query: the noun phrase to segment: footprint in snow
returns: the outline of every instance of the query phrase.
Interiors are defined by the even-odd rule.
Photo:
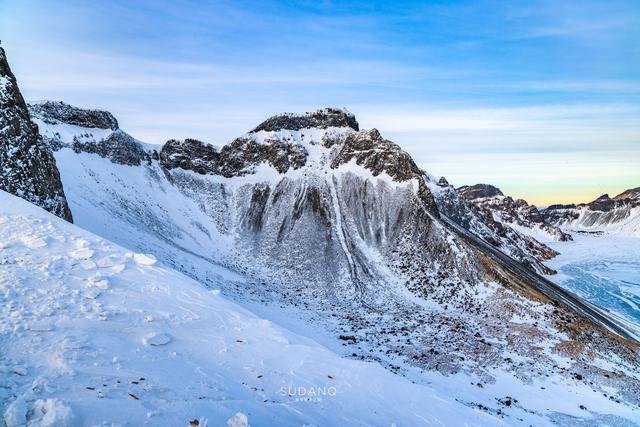
[[[164,333],[153,333],[148,335],[142,339],[143,344],[151,346],[160,346],[165,345],[171,342],[172,338],[168,334]]]

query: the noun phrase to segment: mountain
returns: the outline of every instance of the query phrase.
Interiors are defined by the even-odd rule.
[[[554,274],[555,272],[543,263],[559,254],[539,240],[551,239],[564,240],[572,238],[557,228],[544,224],[535,206],[530,206],[523,200],[514,201],[511,197],[505,197],[499,189],[490,185],[482,184],[455,189],[443,178],[437,179],[426,174],[426,178],[441,213],[493,246],[537,272],[543,274]]]
[[[579,232],[602,233],[636,236],[640,236],[640,188],[633,188],[625,191],[611,199],[606,193],[590,203],[548,206],[542,213],[547,222],[566,229]]]
[[[514,199],[509,196],[505,196],[498,188],[484,183],[471,186],[465,186],[458,188],[458,192],[467,200],[473,203],[480,211],[492,213],[493,219],[531,237],[546,241],[564,241],[571,240],[571,235],[562,231],[557,227],[546,223],[544,216],[535,205],[530,205],[523,199]]]
[[[207,289],[191,279],[158,263],[149,255],[132,252],[66,222],[18,198],[0,190],[0,262],[1,266],[0,302],[0,426],[62,427],[100,425],[192,426],[341,425],[418,425],[426,419],[444,426],[462,422],[475,426],[506,426],[504,419],[458,402],[435,382],[422,386],[371,363],[344,358],[322,346],[252,314],[220,295],[217,289]]]
[[[50,149],[41,141],[37,126],[31,122],[27,106],[19,90],[16,79],[10,69],[4,49],[0,48],[0,189],[19,196],[71,222],[72,216],[67,203],[54,158]]]
[[[620,326],[609,314],[567,292],[543,278],[525,266],[505,254],[506,248],[531,257],[524,233],[507,231],[502,235],[487,225],[486,215],[452,187],[421,170],[406,152],[375,130],[361,130],[353,114],[335,107],[304,114],[283,114],[268,119],[253,130],[220,147],[192,139],[170,140],[162,146],[145,145],[118,128],[78,126],[61,115],[40,116],[35,105],[31,112],[54,152],[77,225],[133,250],[156,255],[163,262],[271,319],[312,334],[326,346],[338,348],[352,358],[370,360],[421,383],[433,373],[453,378],[441,386],[458,388],[466,404],[500,414],[511,424],[531,416],[561,419],[583,415],[580,405],[591,407],[587,415],[595,419],[625,412],[640,401],[639,355],[634,333]],[[560,397],[540,408],[532,401],[506,405],[504,391],[529,398],[539,394],[540,384]],[[129,142],[113,149],[113,134]],[[122,162],[120,149],[128,160]]]

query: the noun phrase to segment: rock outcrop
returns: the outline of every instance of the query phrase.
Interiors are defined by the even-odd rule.
[[[37,117],[47,124],[69,124],[81,127],[88,128],[110,129],[114,131],[119,129],[118,121],[110,112],[99,110],[78,108],[60,101],[46,101],[38,103],[33,103],[29,104],[29,109],[33,117]]]
[[[523,199],[514,199],[509,196],[505,196],[498,188],[487,184],[478,184],[471,186],[464,186],[457,189],[460,195],[479,209],[492,216],[495,221],[505,224],[518,226],[518,229],[526,233],[528,230],[541,232],[547,235],[549,239],[560,241],[572,240],[570,234],[564,232],[557,227],[547,223],[544,216],[536,206],[530,205]]]
[[[68,146],[78,153],[82,152],[93,153],[110,160],[117,164],[132,166],[138,166],[143,162],[150,162],[151,156],[141,143],[119,128],[118,121],[110,112],[90,109],[86,110],[58,101],[47,101],[39,103],[33,103],[28,105],[32,117],[44,130],[42,137],[45,142],[55,151]],[[76,127],[70,130],[65,126],[72,125]]]
[[[537,223],[532,223],[529,219],[525,222],[519,215],[533,216],[536,212],[526,212],[530,209],[538,210],[534,207],[526,206],[517,201],[518,208],[514,207],[514,202],[510,197],[505,203],[501,202],[506,199],[500,190],[493,186],[484,184],[462,187],[457,190],[453,187],[443,178],[437,180],[433,177],[427,176],[426,178],[432,188],[438,208],[443,215],[476,235],[509,256],[520,262],[534,271],[543,274],[555,274],[554,270],[546,266],[543,262],[557,255],[555,251],[539,241],[526,231],[534,232],[534,228],[541,226]],[[510,214],[503,217],[504,211]]]
[[[256,127],[252,132],[269,131],[275,131],[283,129],[296,131],[306,128],[326,129],[330,127],[347,127],[357,131],[359,130],[359,125],[354,115],[346,110],[337,108],[326,108],[313,112],[308,112],[302,115],[294,114],[283,114],[274,116],[266,120]]]
[[[9,192],[41,207],[67,220],[72,222],[72,215],[67,203],[56,162],[49,147],[43,143],[38,131],[38,127],[31,121],[28,109],[18,87],[16,79],[10,69],[4,49],[0,47],[0,189]]]

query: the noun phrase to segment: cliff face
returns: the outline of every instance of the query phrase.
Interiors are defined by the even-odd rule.
[[[547,222],[566,229],[581,232],[609,233],[634,236],[640,236],[640,188],[633,188],[625,191],[612,198],[607,193],[588,203],[563,205],[551,205],[541,213]]]
[[[71,222],[72,216],[66,200],[56,162],[50,149],[42,140],[38,132],[38,128],[30,119],[29,112],[26,104],[19,90],[15,77],[10,69],[4,49],[0,48],[0,189],[18,196],[47,210]]]

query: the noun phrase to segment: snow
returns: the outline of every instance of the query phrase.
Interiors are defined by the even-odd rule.
[[[628,237],[607,234],[601,235],[573,233],[574,241],[549,243],[551,247],[561,253],[546,265],[558,271],[558,275],[548,276],[551,280],[618,315],[623,322],[634,329],[640,337],[640,238]]]
[[[556,242],[559,240],[557,235],[554,235],[543,229],[539,225],[534,225],[531,227],[524,226],[516,223],[517,222],[511,222],[501,221],[506,225],[519,232],[522,234],[529,236],[540,242],[550,246],[549,243]],[[501,218],[496,218],[497,220],[501,220]]]
[[[87,128],[75,125],[64,123],[50,124],[46,123],[40,119],[34,118],[32,121],[37,124],[41,135],[60,141],[65,144],[72,144],[76,140],[83,143],[95,143],[107,139],[114,131],[110,129],[91,128]]]
[[[133,259],[137,265],[142,266],[150,266],[154,265],[157,261],[157,260],[154,255],[146,254],[136,253],[134,254],[133,255]]]
[[[249,427],[248,419],[246,415],[240,412],[238,412],[232,417],[227,421],[227,426],[230,427]]]
[[[0,254],[0,298],[4,307],[0,312],[0,366],[12,366],[11,370],[0,369],[0,405],[6,426],[145,425],[186,425],[195,418],[203,425],[392,425],[504,425],[504,421],[443,396],[434,389],[389,372],[377,364],[343,358],[309,339],[300,337],[254,315],[181,274],[157,264],[139,268],[127,251],[6,193],[0,192],[0,240],[10,243]],[[112,284],[94,299],[83,299],[83,295],[96,273],[84,269],[72,255],[79,246],[93,251],[92,258],[113,260],[99,272]],[[320,391],[314,399],[301,399],[281,390],[297,388]],[[50,243],[33,249],[16,243],[24,237],[41,237]]]
[[[575,209],[579,216],[574,220],[560,224],[566,231],[573,234],[575,232],[596,232],[619,236],[640,238],[640,206],[632,207],[619,207],[609,212],[592,211],[586,205]]]
[[[27,277],[26,287],[12,287],[11,298],[34,291],[38,296],[25,298],[38,309],[34,310],[19,302],[9,306],[7,318],[12,329],[20,331],[9,346],[14,349],[50,347],[51,355],[36,350],[31,356],[12,356],[11,366],[26,379],[9,387],[11,398],[25,395],[30,411],[37,400],[57,399],[72,410],[77,423],[88,421],[156,425],[184,425],[197,418],[201,425],[223,425],[241,411],[252,425],[459,425],[549,425],[549,417],[581,417],[590,421],[603,414],[635,419],[638,414],[626,404],[616,405],[590,388],[554,374],[535,376],[532,384],[500,369],[491,372],[493,379],[479,388],[477,378],[463,374],[447,376],[402,365],[403,377],[383,368],[384,363],[367,363],[339,356],[352,353],[336,344],[337,338],[301,322],[290,307],[255,305],[238,298],[243,308],[228,301],[230,282],[245,294],[250,280],[215,263],[233,252],[233,232],[210,211],[217,206],[206,199],[216,183],[223,183],[230,193],[247,184],[279,182],[284,177],[266,163],[255,166],[252,174],[233,178],[199,175],[191,171],[171,170],[171,180],[186,180],[183,188],[171,184],[156,162],[138,167],[117,165],[94,154],[76,153],[65,147],[55,154],[77,224],[127,247],[128,251],[73,227],[57,224],[44,233],[26,232],[27,240],[41,238],[46,244],[29,252],[46,261],[35,272],[18,265],[13,277]],[[353,132],[345,129],[285,131],[277,137],[292,137],[308,151],[308,168],[329,174],[329,182],[361,178],[402,191],[405,185],[415,190],[414,182],[397,183],[384,173],[376,177],[353,161],[334,170],[329,167],[330,150],[318,143],[327,132]],[[336,387],[337,396],[326,395],[300,400],[299,387],[306,392]],[[550,351],[554,340],[539,343],[560,366],[572,366],[568,359]],[[38,304],[42,289],[34,288],[36,281],[51,287],[45,308]],[[55,390],[28,393],[26,383],[36,380]],[[436,309],[436,304],[418,297],[405,288],[406,296],[426,308]],[[26,248],[21,239],[6,240],[11,255]],[[27,316],[46,318],[39,331],[29,330]],[[307,181],[308,169],[289,170],[287,178]],[[510,395],[523,402],[506,408],[495,402]],[[25,219],[21,231],[40,224],[42,218],[34,214],[35,222]],[[202,282],[197,283],[167,268],[168,263]],[[494,293],[497,284],[479,288],[480,295]],[[255,138],[273,137],[273,133],[261,132]],[[233,202],[218,209],[237,209]],[[579,408],[581,402],[590,407],[587,413]],[[522,323],[532,324],[534,319],[523,318]],[[333,195],[342,187],[331,186]],[[375,260],[373,249],[366,255]],[[485,405],[486,412],[473,409]]]

